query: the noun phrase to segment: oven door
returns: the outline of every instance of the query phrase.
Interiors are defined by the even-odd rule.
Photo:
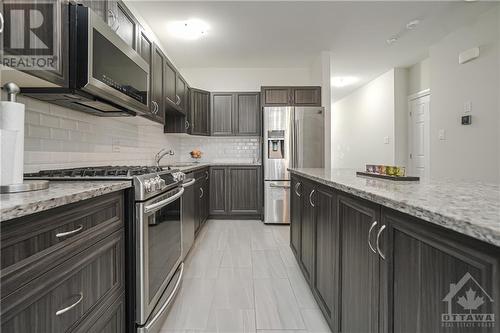
[[[157,305],[161,307],[158,303],[166,289],[169,282],[176,271],[182,260],[181,198],[184,189],[180,187],[144,202],[136,203],[136,212],[137,216],[136,225],[137,247],[137,269],[136,290],[137,294],[136,315],[136,320],[139,326],[144,325]]]
[[[78,17],[77,22],[78,46],[77,44],[78,53],[77,57],[81,62],[76,66],[83,66],[78,72],[81,80],[79,84],[82,90],[135,112],[142,113],[148,112],[149,108],[148,96],[149,92],[149,67],[139,54],[128,45],[98,16],[86,7],[77,6]]]

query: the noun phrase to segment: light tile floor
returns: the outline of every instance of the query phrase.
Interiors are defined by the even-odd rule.
[[[320,311],[289,247],[289,226],[268,226],[259,221],[221,220],[209,220],[200,233],[185,263],[185,278],[180,292],[162,328],[161,333],[206,333],[210,332],[231,333],[247,332],[264,333],[321,333],[330,331]]]

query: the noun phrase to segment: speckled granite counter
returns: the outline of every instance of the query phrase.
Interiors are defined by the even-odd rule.
[[[337,189],[405,213],[500,247],[500,185],[473,182],[442,181],[414,182],[397,182],[366,177],[356,177],[355,170],[339,169],[318,169],[296,168],[289,171],[293,173]]]
[[[11,194],[0,194],[0,221],[3,221],[35,213],[68,204],[95,197],[128,188],[132,186],[131,181],[50,181],[49,189],[44,190]]]

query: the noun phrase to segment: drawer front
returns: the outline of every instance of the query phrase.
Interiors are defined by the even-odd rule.
[[[53,333],[70,331],[86,318],[85,317],[115,294],[124,288],[124,274],[123,231],[120,230],[93,245],[64,263],[27,284],[10,295],[1,299],[1,326],[3,332],[49,332]]]
[[[123,192],[112,193],[112,194],[51,210],[38,214],[9,221],[2,222],[1,245],[1,269],[0,278],[2,295],[6,296],[35,278],[71,257],[75,251],[79,252],[91,242],[95,242],[123,227]]]
[[[125,332],[125,296],[122,292],[118,297],[114,297],[105,304],[90,315],[76,328],[75,333],[85,333],[89,332],[96,333],[121,333]]]
[[[209,169],[207,168],[203,168],[203,169],[195,171],[194,174],[194,178],[198,180],[199,179],[204,178],[208,180],[209,176]]]

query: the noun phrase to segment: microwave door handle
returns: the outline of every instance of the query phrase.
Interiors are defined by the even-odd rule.
[[[183,194],[185,190],[184,188],[181,188],[179,192],[174,195],[170,197],[153,204],[144,207],[144,213],[149,213],[158,209],[173,202],[183,195]]]

